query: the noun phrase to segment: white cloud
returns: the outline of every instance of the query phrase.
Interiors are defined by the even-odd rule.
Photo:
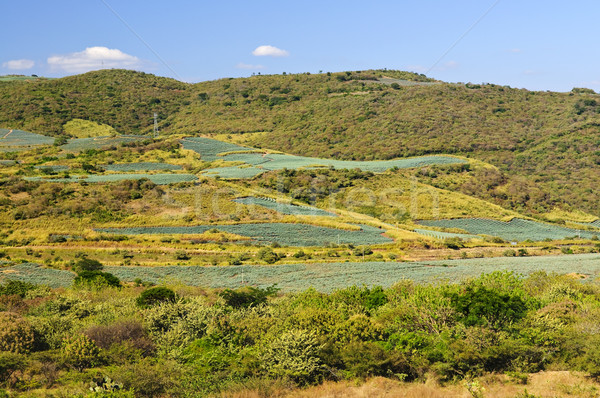
[[[252,53],[253,55],[258,56],[284,57],[289,56],[289,52],[270,45],[264,45],[257,47]]]
[[[236,68],[240,69],[253,70],[259,69],[263,69],[266,68],[262,65],[257,65],[242,63],[238,63],[236,66]]]
[[[13,70],[23,70],[32,68],[35,64],[36,63],[32,60],[24,59],[20,59],[16,60],[11,60],[3,63],[2,66],[5,68]]]
[[[117,49],[110,49],[106,47],[100,47],[87,47],[84,51],[71,53],[64,55],[58,55],[49,57],[47,61],[52,70],[61,70],[70,73],[77,73],[106,68],[134,68],[140,66],[141,60],[134,56],[124,53]]]

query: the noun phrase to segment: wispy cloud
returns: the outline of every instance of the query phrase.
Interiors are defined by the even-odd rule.
[[[77,73],[106,68],[135,68],[141,66],[141,60],[134,56],[125,53],[117,49],[110,49],[106,47],[87,47],[84,51],[71,53],[64,55],[58,55],[49,57],[47,61],[52,70],[60,70],[69,73]]]
[[[249,70],[254,70],[262,69],[266,68],[262,65],[257,65],[242,63],[238,63],[235,68]]]
[[[522,49],[518,48],[513,48],[506,50],[511,53],[522,53],[523,51]]]
[[[289,52],[285,50],[269,45],[264,45],[257,47],[252,53],[253,55],[258,56],[284,57],[289,56]]]
[[[20,59],[16,60],[11,60],[3,63],[2,66],[5,68],[13,70],[22,70],[31,69],[35,64],[36,63],[32,60],[24,59]]]

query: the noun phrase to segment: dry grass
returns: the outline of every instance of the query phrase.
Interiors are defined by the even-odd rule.
[[[418,383],[404,383],[384,378],[373,378],[364,383],[357,383],[349,381],[339,382],[326,382],[321,385],[304,389],[291,390],[284,387],[267,389],[263,388],[252,388],[223,394],[222,397],[233,398],[252,398],[275,397],[298,398],[428,398],[469,398],[473,396],[463,384],[453,384],[445,386],[441,386],[434,382]],[[491,375],[478,380],[483,388],[483,397],[490,398],[515,398],[521,396],[525,390],[530,394],[540,398],[570,397],[575,398],[590,398],[599,396],[600,385],[586,378],[584,374],[565,371],[553,371],[531,374],[527,385],[515,384],[502,375]]]

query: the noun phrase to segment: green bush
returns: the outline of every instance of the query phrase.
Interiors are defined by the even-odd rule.
[[[27,362],[25,357],[21,354],[16,353],[12,352],[0,351],[0,384],[6,383],[10,378],[14,372],[25,369]]]
[[[482,286],[475,288],[468,286],[463,292],[450,294],[450,298],[452,305],[457,312],[462,315],[461,320],[466,326],[483,325],[489,324],[492,328],[501,328],[524,317],[527,310],[525,302],[519,296],[500,293],[494,290],[488,289]]]
[[[17,295],[21,297],[21,298],[25,298],[28,291],[34,290],[37,286],[34,284],[26,282],[14,280],[9,280],[4,284],[0,286],[0,296],[5,295]]]
[[[164,287],[153,287],[142,292],[136,300],[136,304],[141,307],[145,308],[153,306],[160,303],[173,302],[177,301],[177,296],[174,291],[168,288]]]
[[[257,254],[257,258],[267,263],[268,264],[272,264],[278,261],[280,257],[279,258],[278,254],[273,251],[272,248],[264,247],[259,250]]]
[[[262,304],[267,302],[267,298],[275,295],[279,290],[274,285],[264,289],[253,287],[248,287],[237,289],[238,290],[226,289],[218,294],[225,300],[226,304],[234,308],[245,308]]]
[[[63,358],[67,364],[78,371],[82,371],[87,368],[99,365],[101,361],[100,355],[101,349],[90,338],[82,334],[66,338],[63,342],[62,350]]]
[[[121,287],[121,283],[119,279],[110,273],[98,271],[81,271],[73,281],[73,285],[77,287],[100,289],[104,287]]]
[[[33,329],[27,320],[14,313],[0,312],[0,351],[6,351],[16,353],[28,353],[34,348],[35,338],[34,331]]]
[[[79,273],[79,272],[86,271],[101,271],[103,268],[103,266],[99,261],[91,259],[85,258],[81,258],[83,259],[78,260],[73,267],[74,270]]]
[[[323,364],[319,355],[321,347],[314,333],[310,332],[295,330],[291,330],[286,332],[272,342],[266,349],[262,356],[263,365],[269,375],[279,378],[288,378],[301,385],[314,384],[322,379],[324,370]]]

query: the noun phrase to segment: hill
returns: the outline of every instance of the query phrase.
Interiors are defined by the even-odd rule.
[[[502,206],[536,216],[552,212],[556,208],[571,211],[580,210],[600,216],[600,202],[594,198],[593,190],[600,184],[597,168],[600,163],[600,97],[591,90],[575,89],[570,93],[538,92],[489,84],[455,84],[439,82],[418,74],[386,70],[335,73],[259,76],[211,81],[191,85],[142,73],[118,70],[105,70],[53,80],[30,82],[0,82],[0,126],[56,135],[61,133],[66,122],[78,118],[110,125],[123,134],[137,134],[151,131],[153,112],[158,112],[161,132],[200,135],[226,134],[231,139],[256,147],[265,147],[298,155],[345,160],[379,160],[431,154],[456,154],[484,161],[495,167],[466,172],[461,178],[438,178],[439,173],[419,174],[418,178],[427,183],[486,199]]]

